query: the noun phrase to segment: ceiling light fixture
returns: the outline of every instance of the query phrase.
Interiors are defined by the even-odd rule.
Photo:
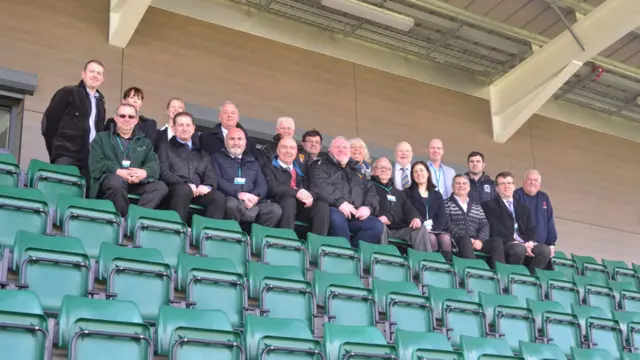
[[[414,19],[409,17],[392,12],[355,0],[321,0],[321,3],[325,6],[367,19],[378,23],[404,31],[407,31],[414,27],[415,23]]]

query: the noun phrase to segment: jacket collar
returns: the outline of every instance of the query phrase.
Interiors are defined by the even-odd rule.
[[[475,183],[484,182],[482,181],[492,180],[484,171],[481,176],[478,180],[473,179],[469,171],[464,174],[469,178],[470,182]]]
[[[84,91],[88,93],[88,89],[87,89],[86,85],[83,80],[81,80],[78,85],[80,87],[84,89]],[[102,93],[101,93],[99,89],[96,89],[96,94],[98,94],[97,99],[104,99],[104,97]]]
[[[197,136],[194,132],[194,135],[192,135],[191,140],[192,150],[198,150],[202,149],[200,147],[199,136]],[[180,147],[185,145],[185,144],[178,140],[175,136],[175,134],[169,141],[173,147]]]
[[[271,164],[275,167],[279,169],[288,170],[283,168],[278,161],[278,159],[277,155],[274,155],[272,158]],[[301,170],[298,164],[297,164],[295,160],[293,163],[293,167],[296,172],[298,176],[304,176],[304,174]]]
[[[254,156],[252,156],[250,152],[248,152],[245,148],[245,150],[242,154],[241,158],[241,162],[243,163],[246,161],[251,161],[255,160]],[[226,148],[223,148],[222,151],[223,154],[232,159],[234,158],[227,150]]]
[[[390,178],[388,182],[385,184],[383,184],[380,180],[378,176],[371,176],[370,180],[375,183],[376,183],[385,187],[393,188],[394,186],[393,178]]]

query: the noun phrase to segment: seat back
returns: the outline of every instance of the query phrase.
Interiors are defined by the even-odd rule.
[[[51,335],[47,333],[47,321],[37,295],[33,292],[28,290],[0,290],[0,347],[2,351],[3,358],[12,359],[39,360],[45,358],[46,348],[47,341]]]
[[[417,360],[422,359],[447,360],[463,360],[462,353],[454,352],[448,340],[442,333],[436,332],[418,332],[398,329],[395,335],[395,343],[401,359]]]
[[[594,280],[605,281],[609,278],[609,274],[606,267],[598,262],[594,257],[590,256],[584,256],[572,254],[572,258],[576,263],[580,271],[580,275],[592,276]]]
[[[21,230],[44,234],[49,229],[49,208],[44,196],[40,190],[29,188],[0,187],[0,230],[0,247],[12,247],[16,236],[17,232]]]
[[[589,276],[574,276],[574,281],[579,290],[581,297],[586,305],[600,307],[605,313],[605,317],[610,318],[613,312],[616,308],[616,302],[613,290],[608,287],[608,281],[603,282]]]
[[[582,338],[582,333],[580,323],[576,315],[565,312],[566,310],[560,303],[551,301],[536,301],[528,300],[528,306],[533,312],[534,316],[538,319],[537,324],[541,328],[542,334],[549,342],[558,345],[566,356],[570,356],[572,346],[580,346]]]
[[[493,325],[496,333],[500,335],[502,339],[506,341],[513,353],[519,353],[519,341],[527,341],[536,342],[537,332],[533,313],[529,309],[521,307],[521,303],[517,297],[509,295],[500,295],[480,293],[480,301],[489,323]]]
[[[571,280],[566,278],[565,274],[559,271],[555,271],[536,269],[536,274],[540,280],[544,291],[548,298],[553,301],[556,301],[562,304],[566,311],[570,311],[572,304],[581,304],[579,290],[575,284]]]
[[[348,326],[331,323],[325,323],[324,328],[324,343],[325,355],[327,360],[342,360],[345,353],[349,353],[356,358],[374,358],[378,355],[382,355],[388,358],[390,355],[398,357],[396,349],[393,345],[388,345],[382,333],[376,327],[370,326]]]
[[[299,240],[296,233],[293,229],[281,228],[272,228],[255,223],[252,223],[251,228],[251,237],[252,253],[257,255],[261,255],[265,244],[265,240],[285,239],[294,240]]]
[[[318,270],[314,271],[314,287],[318,304],[324,307],[324,311],[330,321],[340,324],[346,325],[375,326],[377,319],[377,305],[372,290],[364,287],[361,282],[359,277],[354,275],[324,273]]]
[[[360,241],[359,246],[360,256],[363,262],[363,269],[368,270],[372,278],[376,278],[384,280],[395,281],[411,281],[411,270],[407,259],[401,255],[398,249],[394,245],[386,244],[387,245],[376,244]]]
[[[37,159],[31,159],[27,170],[28,186],[42,191],[50,207],[55,209],[59,196],[73,196],[83,198],[85,197],[86,183],[85,178],[81,175],[79,170],[76,166],[51,164]]]
[[[312,360],[317,359],[316,355],[322,353],[322,346],[319,341],[314,339],[309,329],[305,323],[299,320],[264,317],[253,315],[247,315],[246,327],[244,332],[246,348],[246,359],[281,359],[285,358],[306,359]]]
[[[512,264],[508,264],[497,262],[495,266],[497,274],[501,284],[501,288],[505,290],[505,293],[517,296],[523,306],[526,306],[526,299],[539,300],[543,300],[542,287],[541,283],[536,277],[532,276],[528,269],[524,265]]]
[[[571,347],[571,360],[613,360],[618,358],[613,356],[612,354],[605,350],[601,349],[588,349],[576,347]]]
[[[391,322],[393,330],[400,329],[429,332],[434,331],[435,322],[433,317],[433,313],[429,299],[421,295],[415,284],[407,282],[396,282],[374,279],[372,289],[377,302],[379,311],[386,313],[387,320]]]
[[[624,350],[624,336],[619,323],[615,320],[593,317],[588,317],[586,320],[586,340],[590,343],[590,347],[596,349],[602,349],[606,350],[610,353],[617,359],[621,357]]]
[[[461,351],[466,359],[508,359],[510,356],[516,359],[507,343],[503,339],[495,338],[479,338],[462,335],[460,340],[461,344]]]
[[[479,298],[478,293],[481,292],[492,294],[501,294],[499,280],[496,274],[489,267],[485,261],[478,259],[466,259],[454,256],[452,262],[462,288],[465,288],[470,293],[473,300],[478,302]]]
[[[636,328],[640,328],[640,312],[620,311],[614,311],[613,314],[613,319],[617,320],[620,325],[625,343],[629,346],[633,346],[633,344],[638,342],[634,341],[633,337],[637,335],[630,331]],[[637,334],[640,340],[640,333]]]
[[[21,186],[20,182],[21,178],[20,168],[15,158],[12,154],[8,153],[0,153],[0,186],[15,187]]]
[[[228,259],[233,262],[238,272],[242,274],[246,274],[246,264],[249,258],[249,240],[247,234],[243,232],[238,223],[233,220],[221,220],[208,218],[195,214],[192,218],[191,234],[194,245],[199,248],[200,254],[212,257],[223,257]]]
[[[623,261],[617,260],[612,260],[602,259],[602,263],[607,269],[609,273],[611,279],[615,281],[627,281],[633,283],[636,290],[640,287],[640,280],[637,273],[628,266],[628,264]]]
[[[327,272],[344,274],[361,275],[362,270],[362,266],[358,250],[352,248],[347,239],[340,237],[322,236],[309,232],[307,235],[307,245],[310,256],[310,261],[317,265],[317,269]]]
[[[437,318],[439,313],[443,326],[454,348],[458,348],[460,343],[460,335],[466,335],[476,337],[482,337],[486,336],[487,328],[486,316],[483,311],[481,304],[472,301],[468,293],[462,289],[455,289],[437,288],[429,285],[429,298]]]
[[[567,358],[562,351],[557,345],[553,344],[549,344],[528,342],[522,341],[520,344],[520,356],[525,360],[539,360],[543,359],[550,360],[564,360]]]
[[[580,273],[578,266],[574,260],[569,258],[563,253],[560,254],[564,256],[558,256],[558,251],[556,251],[555,256],[551,258],[551,262],[553,270],[562,272],[567,278],[571,278],[574,274],[579,275]]]
[[[583,306],[573,305],[571,313],[575,314],[580,322],[581,328],[583,335],[586,335],[587,330],[587,326],[586,322],[587,318],[591,317],[600,318],[608,318],[604,310],[598,307],[590,306]]]

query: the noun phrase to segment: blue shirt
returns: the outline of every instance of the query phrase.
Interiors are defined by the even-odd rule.
[[[193,146],[192,147],[192,142],[191,138],[188,142],[183,141],[176,137],[176,140],[179,142],[188,146],[189,150],[192,150]]]
[[[535,224],[537,238],[537,242],[551,246],[553,246],[557,240],[557,233],[554,220],[553,209],[548,195],[542,191],[540,191],[534,196],[528,196],[521,187],[514,191],[514,197],[529,208],[530,211]]]

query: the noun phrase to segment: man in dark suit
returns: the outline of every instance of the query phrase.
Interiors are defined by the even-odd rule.
[[[222,153],[226,146],[226,138],[228,133],[231,129],[238,128],[242,130],[245,134],[246,147],[246,151],[255,158],[259,160],[262,155],[262,152],[257,151],[255,143],[250,139],[244,127],[239,122],[240,117],[238,109],[234,103],[226,101],[220,108],[218,117],[220,121],[208,132],[204,132],[200,134],[200,142],[202,149],[206,152],[213,158],[215,154]]]
[[[515,187],[513,174],[507,172],[501,172],[496,177],[497,190],[498,196],[493,199],[483,202],[482,206],[490,226],[490,237],[495,240],[500,239],[503,244],[507,264],[526,264],[532,273],[537,268],[545,269],[550,257],[550,250],[548,246],[537,242],[535,225],[528,207],[513,198]]]

